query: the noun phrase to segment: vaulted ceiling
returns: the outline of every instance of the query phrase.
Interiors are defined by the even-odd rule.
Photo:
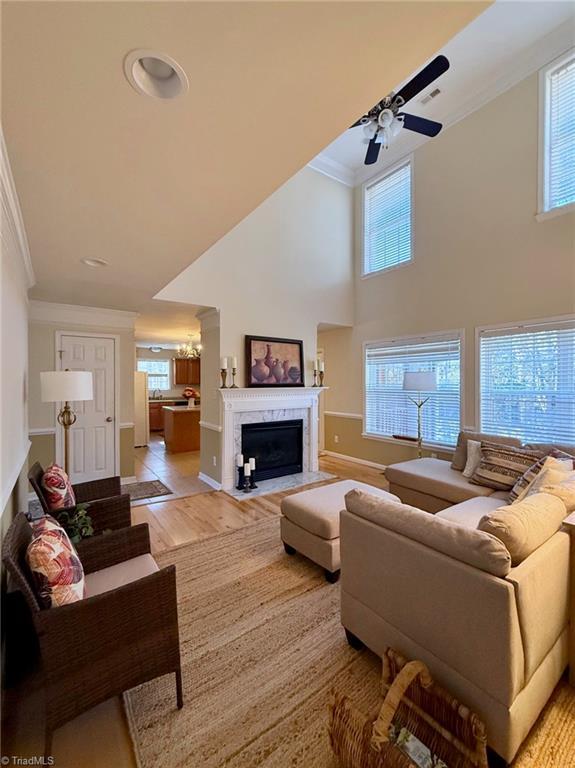
[[[44,300],[136,310],[340,134],[360,113],[412,73],[487,6],[489,2],[139,2],[26,2],[2,2],[2,122],[29,241],[37,283],[31,295]],[[123,75],[123,59],[133,48],[151,48],[172,56],[186,70],[191,88],[185,96],[172,100],[153,99],[134,92]],[[106,259],[110,266],[96,270],[80,263],[82,258]]]

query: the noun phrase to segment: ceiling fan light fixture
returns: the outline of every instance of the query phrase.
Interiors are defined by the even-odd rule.
[[[184,94],[189,88],[188,79],[183,69],[176,61],[166,54],[146,49],[138,49],[129,52],[124,61],[124,72],[128,81],[138,93],[156,98],[165,99],[175,98]]]

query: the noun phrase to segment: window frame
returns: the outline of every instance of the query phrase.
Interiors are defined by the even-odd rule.
[[[556,323],[569,322],[575,322],[575,314],[567,314],[528,320],[478,326],[475,329],[475,357],[474,361],[475,375],[475,396],[474,409],[476,429],[480,432],[482,431],[481,422],[481,336],[484,331],[501,331],[517,329],[532,326],[535,328]],[[538,442],[533,440],[529,442]]]
[[[460,385],[459,389],[460,409],[460,431],[464,429],[465,395],[465,371],[466,349],[465,328],[431,332],[418,335],[412,335],[396,336],[364,342],[362,346],[362,428],[361,437],[397,445],[414,446],[415,442],[367,432],[366,419],[367,394],[366,385],[366,364],[368,348],[377,345],[388,345],[395,342],[403,344],[410,343],[421,343],[422,341],[453,337],[455,339],[459,338],[460,348]],[[441,451],[450,452],[456,447],[456,443],[451,445],[429,442],[422,440],[422,447]]]
[[[361,279],[369,279],[413,264],[415,260],[415,244],[414,185],[414,154],[412,152],[380,173],[366,180],[361,186],[361,242],[359,250],[360,258],[359,270]],[[410,246],[411,254],[410,259],[399,264],[367,272],[366,268],[366,239],[365,235],[366,215],[366,193],[368,188],[382,181],[387,177],[398,171],[408,164],[410,171]]]
[[[551,74],[565,63],[575,57],[575,47],[572,47],[539,70],[538,99],[539,126],[538,135],[538,191],[537,212],[535,217],[537,221],[543,221],[575,210],[575,201],[561,206],[549,207],[548,201],[549,195],[549,170],[548,166],[549,144],[550,102],[549,87]]]
[[[173,367],[172,359],[162,358],[147,358],[138,357],[136,363],[136,371],[141,372],[137,365],[141,362],[151,362],[155,363],[160,362],[164,362],[168,364],[168,386],[163,389],[156,387],[150,388],[148,385],[148,392],[152,392],[156,390],[163,392],[169,391],[172,389]],[[143,371],[148,373],[148,377],[156,375],[157,376],[162,374],[151,374],[147,371]]]

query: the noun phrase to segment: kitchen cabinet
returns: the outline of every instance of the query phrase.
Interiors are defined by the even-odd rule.
[[[157,402],[151,402],[149,405],[149,427],[150,431],[163,431],[164,426],[163,407],[163,403]]]
[[[164,420],[164,435],[166,450],[171,453],[190,451],[198,451],[200,448],[200,409],[198,406],[188,407],[174,407],[168,406],[163,408]]]
[[[174,358],[174,385],[200,385],[200,374],[201,358]]]

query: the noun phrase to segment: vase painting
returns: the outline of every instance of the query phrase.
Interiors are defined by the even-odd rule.
[[[245,384],[249,387],[283,387],[304,386],[303,371],[303,342],[296,340],[265,337],[246,336],[246,370],[248,374],[248,380]]]

